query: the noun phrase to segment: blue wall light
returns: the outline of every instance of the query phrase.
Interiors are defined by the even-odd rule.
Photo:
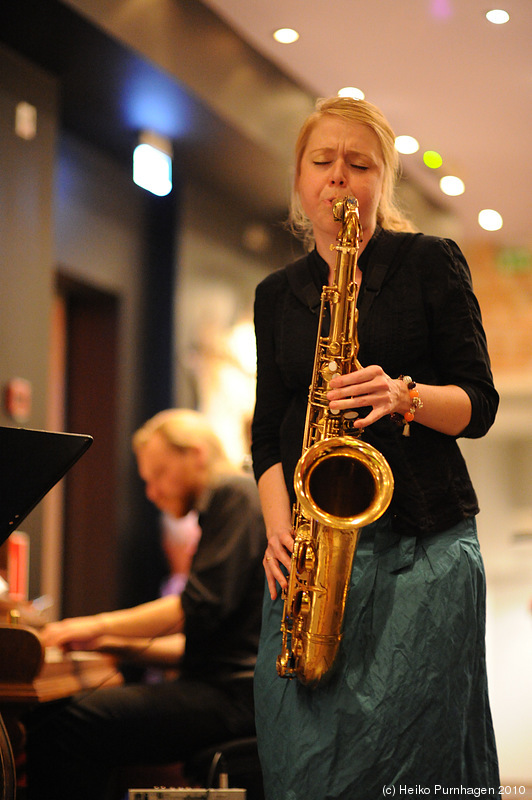
[[[172,146],[169,140],[150,132],[142,132],[139,138],[139,143],[133,153],[133,179],[136,184],[158,196],[166,196],[172,191]]]

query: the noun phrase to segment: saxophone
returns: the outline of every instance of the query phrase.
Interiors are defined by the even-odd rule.
[[[295,500],[292,519],[295,538],[281,624],[282,649],[277,659],[277,672],[283,678],[297,677],[304,685],[316,686],[332,667],[342,638],[342,626],[353,560],[361,528],[378,519],[388,508],[393,492],[393,475],[384,455],[360,438],[362,430],[354,428],[353,423],[358,414],[354,409],[336,413],[330,410],[326,394],[332,377],[362,368],[358,358],[356,267],[361,236],[357,198],[347,197],[333,203],[333,217],[342,224],[333,248],[337,251],[333,284],[323,287],[312,381],[309,391],[302,455],[297,464],[294,476]],[[326,310],[330,313],[329,329],[325,332]]]

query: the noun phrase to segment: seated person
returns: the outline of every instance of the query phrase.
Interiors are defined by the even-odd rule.
[[[185,517],[177,519],[165,513],[161,517],[161,543],[169,568],[169,575],[164,579],[160,588],[161,597],[167,594],[180,594],[186,585],[193,557],[196,551],[201,532],[198,522],[198,514],[196,510],[192,510]]]
[[[51,623],[41,631],[43,644],[70,649],[85,649],[131,655],[165,664],[180,662],[178,678],[155,684],[137,684],[97,689],[54,704],[46,704],[30,714],[27,723],[28,792],[30,800],[102,800],[109,797],[114,769],[133,764],[163,764],[186,760],[193,752],[221,741],[254,735],[253,677],[259,634],[263,586],[262,560],[266,544],[264,526],[254,480],[231,467],[216,436],[200,414],[186,410],[169,410],[154,416],[134,435],[133,446],[148,498],[163,512],[180,519],[196,508],[201,535],[191,566],[189,577],[181,595],[168,595],[132,608]]]

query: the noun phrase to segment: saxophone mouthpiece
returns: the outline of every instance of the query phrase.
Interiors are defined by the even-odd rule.
[[[358,208],[358,201],[356,197],[352,196],[348,196],[343,198],[339,198],[333,201],[332,208],[333,216],[336,221],[343,222],[348,212],[356,212]]]

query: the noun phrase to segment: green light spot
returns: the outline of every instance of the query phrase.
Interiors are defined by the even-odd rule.
[[[442,166],[443,160],[439,153],[430,150],[423,153],[423,160],[426,166],[432,169],[436,169]]]
[[[516,247],[517,248],[507,248],[500,250],[497,256],[496,263],[499,271],[511,274],[524,274],[532,272],[532,253],[529,249]]]

